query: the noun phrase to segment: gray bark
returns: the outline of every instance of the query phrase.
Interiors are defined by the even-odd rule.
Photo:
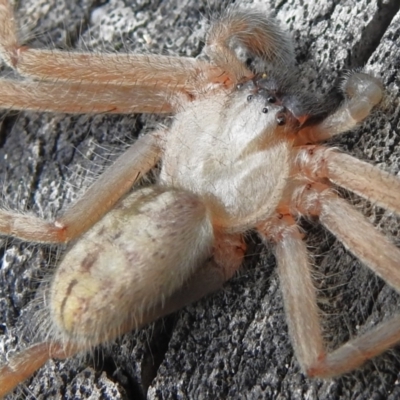
[[[224,289],[139,332],[126,335],[113,344],[94,352],[92,357],[49,362],[29,381],[19,387],[9,398],[124,399],[266,399],[397,399],[400,395],[400,352],[395,349],[375,359],[356,372],[328,381],[309,379],[302,374],[293,353],[288,334],[272,250],[262,246],[256,237],[249,238],[249,254],[240,273],[225,285]],[[365,67],[383,81],[386,91],[385,101],[361,127],[335,140],[334,146],[395,174],[399,172],[400,107],[398,100],[400,81],[399,67],[400,7],[398,0],[345,0],[309,2],[298,0],[254,0],[261,9],[274,14],[289,30],[295,43],[296,59],[312,91],[328,92],[343,69],[355,69]],[[0,115],[0,175],[3,201],[8,207],[50,218],[71,203],[90,176],[126,147],[139,133],[153,129],[162,119],[152,116],[77,116],[8,112]],[[183,56],[198,56],[207,26],[203,15],[214,16],[224,8],[217,0],[110,0],[25,0],[18,8],[22,35],[34,46],[103,49],[107,51],[146,51]],[[327,344],[332,348],[396,312],[398,296],[347,252],[333,237],[316,223],[304,223],[307,233],[306,239],[312,254]],[[39,247],[9,239],[1,239],[0,300],[0,361],[15,348],[22,348],[34,338],[29,319],[37,305],[33,301],[37,290],[55,268],[58,250],[48,246]],[[381,230],[396,241],[400,236],[398,218],[353,196],[347,197]]]

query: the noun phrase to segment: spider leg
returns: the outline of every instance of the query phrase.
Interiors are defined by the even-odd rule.
[[[236,83],[244,80],[251,79],[254,75],[238,57],[233,48],[233,44],[240,44],[253,54],[270,63],[280,63],[285,66],[294,64],[294,53],[292,44],[288,36],[280,27],[276,22],[268,18],[263,14],[254,10],[247,10],[245,11],[234,8],[230,10],[211,26],[206,42],[206,46],[205,51],[214,63],[229,72],[232,81]]]
[[[42,342],[33,345],[10,359],[9,363],[0,367],[0,398],[2,398],[14,389],[22,382],[29,378],[32,374],[40,368],[52,357],[60,359],[64,359],[75,355],[78,351],[70,346],[64,347],[57,343]]]
[[[358,336],[330,353],[326,353],[322,337],[315,292],[312,281],[306,248],[290,213],[272,217],[256,228],[264,240],[273,240],[276,244],[276,255],[289,329],[296,354],[302,368],[309,376],[325,378],[340,375],[355,369],[371,358],[380,354],[400,341],[400,316],[396,316],[380,324],[367,333]],[[347,202],[334,194],[328,187],[318,184],[305,184],[296,198],[295,208],[298,212],[308,215],[318,215],[321,223],[331,231],[343,244],[350,251],[390,285],[400,292],[400,275],[398,269],[400,261],[400,250],[395,246]],[[377,247],[380,251],[376,252]]]
[[[320,184],[308,185],[298,199],[299,211],[309,215],[318,215],[321,223],[337,237],[346,248],[398,292],[400,292],[400,275],[398,267],[400,263],[400,250],[392,243],[348,203],[334,194],[331,190]],[[353,339],[328,355],[321,354],[307,370],[309,376],[328,377],[345,373],[356,368],[369,359],[381,353],[400,341],[400,316],[396,316],[391,319],[379,325],[369,332]]]
[[[326,179],[371,201],[384,208],[394,212],[400,215],[400,205],[399,201],[400,193],[400,180],[398,177],[381,170],[377,167],[348,155],[320,146],[310,145],[312,146],[304,146],[299,149],[296,159],[301,172],[314,180],[322,182]]]
[[[300,145],[318,142],[329,139],[334,136],[345,132],[353,128],[370,114],[372,108],[380,102],[383,96],[383,91],[381,82],[377,79],[367,74],[357,72],[350,75],[345,79],[342,85],[342,90],[346,96],[346,100],[342,104],[335,112],[326,118],[319,124],[305,127],[298,132],[295,144]]]
[[[19,48],[18,41],[16,36],[15,21],[13,13],[12,7],[8,0],[0,0],[0,53],[3,59],[8,65],[12,65],[14,62],[13,60],[16,56],[15,51]]]
[[[329,230],[343,243],[345,247],[397,291],[400,292],[400,275],[398,266],[400,265],[400,250],[385,236],[381,233],[360,213],[352,206],[348,202],[334,194],[328,187],[317,183],[305,185],[303,190],[299,190],[298,198],[296,198],[297,208],[302,214],[318,216],[321,223]]]
[[[8,0],[0,0],[0,56],[9,66],[17,71],[22,75],[44,81],[78,83],[83,85],[83,89],[88,90],[86,85],[107,86],[101,90],[112,91],[124,86],[126,91],[132,91],[132,87],[140,87],[140,91],[144,94],[147,88],[149,97],[155,93],[184,94],[192,97],[212,83],[222,83],[226,81],[224,71],[217,67],[205,62],[190,58],[151,55],[119,54],[109,54],[33,49],[19,44],[17,36],[13,8]],[[115,92],[115,99],[119,98],[119,94]]]
[[[400,342],[400,316],[396,316],[380,324],[372,329],[368,332],[357,337],[341,346],[334,351],[325,355],[321,354],[314,364],[307,369],[307,374],[312,377],[328,378],[350,372],[361,366],[366,361],[382,353]]]
[[[292,216],[285,215],[283,219],[282,215],[273,217],[257,228],[264,240],[273,240],[276,244],[276,254],[279,274],[289,330],[297,358],[302,368],[309,376],[314,377],[328,378],[349,372],[360,366],[369,359],[380,354],[400,341],[400,316],[396,316],[389,320],[380,324],[369,332],[359,336],[330,353],[326,354],[322,337],[315,292],[312,281],[311,272],[305,244],[302,239],[297,227],[293,221],[288,222]],[[371,225],[370,229],[375,230]]]
[[[302,367],[306,371],[324,351],[315,290],[312,280],[306,246],[295,222],[289,213],[274,216],[256,228],[264,241],[272,240],[276,244],[275,251],[280,281],[289,330],[297,358]]]
[[[4,109],[75,113],[117,113],[121,114],[142,113],[170,113],[174,111],[171,100],[172,94],[167,92],[161,93],[148,87],[130,87],[126,86],[78,84],[63,82],[54,83],[50,82],[20,81],[0,78],[0,108]]]
[[[0,233],[33,242],[60,243],[69,241],[83,233],[93,225],[116,204],[119,199],[131,189],[133,185],[157,163],[161,153],[160,142],[163,132],[154,132],[138,139],[135,144],[119,157],[112,166],[105,171],[95,183],[91,185],[81,198],[74,203],[64,214],[53,222],[49,222],[36,217],[3,210],[0,210]]]

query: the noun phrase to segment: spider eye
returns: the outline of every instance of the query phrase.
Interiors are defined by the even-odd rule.
[[[272,104],[276,102],[276,98],[272,96],[269,96],[267,99],[268,102]]]
[[[253,95],[249,95],[247,96],[247,100],[248,102],[252,101],[252,100],[254,96]]]
[[[268,113],[268,108],[266,107],[262,109],[263,114],[264,113]]]

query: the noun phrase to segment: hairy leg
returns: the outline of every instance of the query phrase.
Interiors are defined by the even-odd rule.
[[[206,41],[206,52],[214,63],[229,72],[233,82],[239,82],[252,78],[253,74],[238,58],[233,48],[232,43],[238,42],[253,54],[270,63],[285,65],[285,68],[294,64],[294,53],[292,44],[288,36],[275,21],[256,11],[232,9],[230,10],[212,25]]]
[[[275,250],[281,287],[289,331],[297,358],[303,370],[306,371],[324,351],[321,329],[319,320],[315,289],[313,285],[308,256],[306,247],[298,228],[290,214],[280,214],[274,216],[256,228],[264,241],[273,241],[275,245]]]
[[[131,189],[134,184],[156,164],[161,154],[160,141],[164,132],[154,132],[141,138],[116,160],[114,164],[103,173],[95,183],[90,186],[83,196],[78,200],[60,217],[53,222],[48,222],[36,217],[3,210],[0,210],[0,234],[17,237],[23,240],[34,242],[59,243],[67,242],[80,235],[93,225],[116,204],[119,199]]]
[[[264,240],[273,240],[276,244],[276,254],[289,328],[296,355],[302,368],[309,376],[325,378],[336,376],[349,372],[359,367],[366,361],[380,354],[400,341],[400,316],[396,316],[378,325],[368,332],[358,336],[328,354],[323,343],[314,288],[312,282],[311,268],[309,264],[306,249],[298,230],[290,214],[278,214],[257,227]],[[296,207],[300,213],[308,215],[318,215],[321,221],[345,246],[349,250],[391,286],[400,292],[400,275],[398,269],[400,261],[400,251],[385,236],[380,233],[361,215],[343,200],[339,198],[328,189],[318,185],[305,185],[301,194],[296,199]]]
[[[57,343],[41,342],[30,347],[24,350],[20,353],[12,357],[6,365],[0,367],[0,398],[2,398],[18,386],[22,382],[29,378],[32,374],[40,368],[52,357],[60,359],[64,359],[74,355],[80,351],[72,346],[65,347]]]
[[[383,91],[381,82],[377,79],[367,74],[356,72],[350,74],[343,82],[342,89],[346,97],[346,99],[338,109],[319,124],[314,126],[308,126],[300,130],[295,141],[295,145],[301,145],[323,141],[332,137],[350,130],[367,117],[371,111],[381,100],[383,96]]]
[[[144,113],[170,113],[174,111],[172,99],[172,94],[167,92],[161,93],[153,88],[120,86],[114,85],[84,84],[61,82],[56,83],[50,82],[23,81],[0,78],[0,108],[11,110],[24,110],[69,113],[116,113],[121,114]]]
[[[104,85],[103,89],[109,92],[116,91],[114,98],[119,99],[118,88],[124,87],[132,93],[132,87],[137,87],[150,98],[155,95],[167,94],[171,95],[185,94],[190,97],[194,96],[206,88],[209,84],[222,82],[226,81],[224,70],[216,66],[191,58],[152,55],[118,54],[109,54],[33,49],[21,45],[18,41],[14,13],[9,0],[0,0],[0,56],[9,66],[17,71],[22,75],[43,81],[63,82],[81,84],[81,92],[88,90],[90,85],[94,85],[98,90]],[[142,96],[142,101],[146,106],[146,97]],[[140,111],[144,112],[157,112],[155,111]]]
[[[320,222],[338,238],[343,243],[345,247],[391,286],[396,290],[400,292],[400,274],[398,266],[400,265],[400,250],[385,236],[381,233],[361,214],[352,206],[346,201],[337,196],[329,189],[319,185],[312,185],[307,187],[299,197],[298,209],[308,215],[314,215],[319,217]]]
[[[326,227],[343,243],[346,248],[398,292],[400,292],[400,275],[398,267],[400,263],[400,250],[393,244],[349,204],[345,200],[341,199],[329,190],[317,185],[316,190],[312,187],[307,189],[304,193],[301,202],[303,206],[301,211],[311,214],[318,215],[321,222]],[[345,373],[357,368],[367,360],[383,352],[400,341],[400,316],[397,315],[378,325],[369,332],[359,336],[346,343],[330,354],[320,356],[308,370],[309,376],[329,377]]]
[[[322,182],[327,179],[332,182],[361,196],[384,208],[388,209],[400,215],[400,180],[398,177],[381,170],[377,167],[348,155],[320,146],[312,146],[301,147],[298,151],[296,158],[297,165],[302,174],[304,174],[313,180]]]

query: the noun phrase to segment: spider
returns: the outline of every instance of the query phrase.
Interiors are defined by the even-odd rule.
[[[240,267],[246,249],[242,234],[253,228],[264,241],[274,243],[290,334],[299,363],[308,375],[320,377],[336,376],[352,370],[400,340],[398,316],[331,352],[325,351],[307,253],[297,221],[301,216],[316,217],[355,255],[394,288],[398,288],[396,266],[400,258],[399,250],[334,191],[333,183],[398,213],[397,195],[400,191],[399,179],[354,158],[323,146],[320,142],[350,129],[365,118],[381,100],[384,91],[378,80],[362,72],[350,73],[341,85],[345,99],[332,113],[324,103],[307,95],[297,83],[292,46],[286,34],[275,22],[256,10],[232,8],[213,24],[208,34],[203,59],[142,55],[102,55],[36,50],[21,46],[16,38],[12,9],[7,0],[0,0],[0,54],[5,62],[28,80],[0,79],[1,108],[77,113],[94,112],[131,113],[175,113],[175,119],[170,129],[162,129],[142,137],[105,172],[74,205],[53,222],[4,210],[0,211],[0,232],[31,242],[52,243],[75,242],[62,261],[50,283],[48,338],[19,354],[0,370],[0,396],[4,395],[52,357],[65,358],[87,350],[192,302],[221,287]],[[158,184],[144,188],[130,190],[160,159],[162,163]],[[243,62],[243,52],[259,61],[250,65]],[[110,280],[110,274],[121,279]]]

